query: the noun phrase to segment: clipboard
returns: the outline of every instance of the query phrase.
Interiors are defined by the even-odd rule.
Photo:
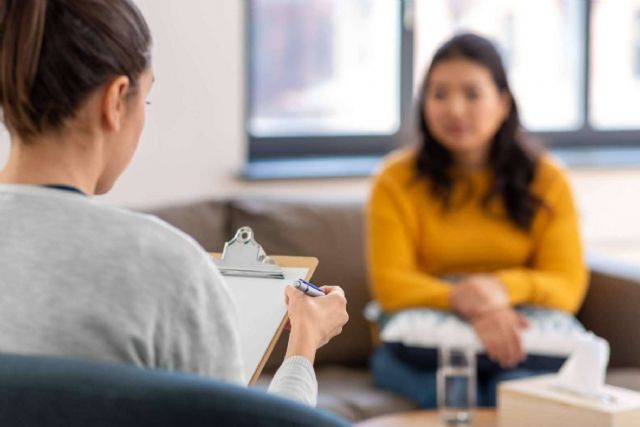
[[[223,253],[212,253],[211,255],[221,271],[235,302],[239,322],[238,326],[244,366],[244,373],[249,385],[254,385],[259,376],[283,331],[287,320],[287,313],[285,301],[284,288],[299,278],[310,280],[318,264],[318,259],[314,257],[284,256],[275,256],[267,257],[261,247],[253,238],[253,233],[249,227],[241,227],[233,239],[226,244]],[[256,262],[272,265],[263,271]],[[243,233],[249,231],[248,235],[232,244]],[[230,257],[229,253],[237,255],[242,253],[242,257]],[[254,247],[250,252],[246,250],[247,246]],[[242,252],[233,250],[242,246]],[[277,271],[280,275],[276,277],[273,271]]]

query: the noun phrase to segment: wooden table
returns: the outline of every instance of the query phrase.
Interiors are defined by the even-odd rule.
[[[355,424],[356,427],[393,427],[397,426],[408,427],[450,427],[457,424],[446,424],[441,420],[437,411],[429,410],[417,411],[404,412],[377,417],[366,420]],[[479,409],[474,411],[473,422],[467,426],[476,427],[496,427],[497,423],[496,412],[492,409]],[[459,426],[465,426],[465,424],[459,424]]]

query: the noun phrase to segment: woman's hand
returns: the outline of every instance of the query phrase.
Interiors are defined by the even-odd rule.
[[[316,350],[324,345],[341,332],[343,327],[349,319],[346,309],[347,302],[343,290],[336,286],[325,286],[320,288],[325,292],[326,296],[314,297],[308,296],[291,286],[288,286],[285,291],[290,327],[290,333],[286,357],[297,355],[306,357],[313,363]]]
[[[521,341],[521,330],[529,326],[527,319],[510,307],[506,307],[483,314],[471,320],[472,325],[482,342],[491,360],[498,363],[504,368],[513,367],[526,358]]]
[[[495,276],[488,274],[474,274],[468,276],[461,282],[453,286],[453,288],[450,298],[452,308],[459,314],[468,319],[472,319],[480,315],[502,308],[509,306],[509,299],[506,291],[503,285]]]

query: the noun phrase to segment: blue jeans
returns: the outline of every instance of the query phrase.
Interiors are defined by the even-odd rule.
[[[374,352],[370,362],[375,383],[379,387],[402,395],[416,402],[420,408],[433,409],[437,407],[436,382],[436,371],[432,369],[426,369],[413,366],[397,358],[384,344]],[[478,375],[477,382],[477,406],[496,407],[496,395],[497,385],[502,381],[521,378],[548,373],[550,371],[537,371],[529,369],[512,369],[484,375]]]

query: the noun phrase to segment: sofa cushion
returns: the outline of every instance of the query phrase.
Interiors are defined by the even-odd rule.
[[[319,387],[317,407],[331,412],[354,422],[374,417],[392,413],[412,410],[417,408],[415,403],[399,395],[376,388],[371,375],[366,367],[358,368],[348,368],[332,365],[327,365],[317,369],[316,373]],[[267,388],[272,376],[268,374],[264,374],[259,381],[256,387]]]
[[[353,421],[379,416],[391,413],[412,410],[417,408],[416,404],[410,400],[396,394],[376,388],[370,373],[367,368],[353,369],[329,365],[318,369],[317,374],[319,386],[318,407]]]
[[[171,206],[158,209],[147,210],[147,212],[155,215],[191,236],[207,251],[218,252],[222,250],[225,241],[230,239],[228,228],[228,218],[227,214],[226,203],[222,201],[207,201],[188,204]]]
[[[312,281],[320,285],[339,285],[343,287],[348,300],[349,321],[342,333],[319,351],[316,360],[317,364],[331,363],[365,364],[371,351],[371,342],[367,324],[362,314],[365,304],[370,298],[366,281],[363,249],[364,245],[363,200],[320,200],[270,197],[232,200],[229,207],[231,230],[247,225],[252,227],[256,241],[261,243],[267,254],[280,255],[315,256],[320,260]],[[272,368],[280,364],[284,351],[285,338],[281,340],[268,365]]]
[[[626,388],[640,392],[640,368],[610,368],[607,373],[606,378],[606,383],[615,386]]]
[[[628,326],[636,324],[638,317],[638,307],[640,307],[640,268],[620,268],[615,262],[599,260],[597,264],[592,256],[591,263],[591,276],[590,287],[581,310],[578,314],[578,318],[587,329],[604,338],[609,342],[611,350],[609,367],[640,367],[640,334],[631,332]]]

